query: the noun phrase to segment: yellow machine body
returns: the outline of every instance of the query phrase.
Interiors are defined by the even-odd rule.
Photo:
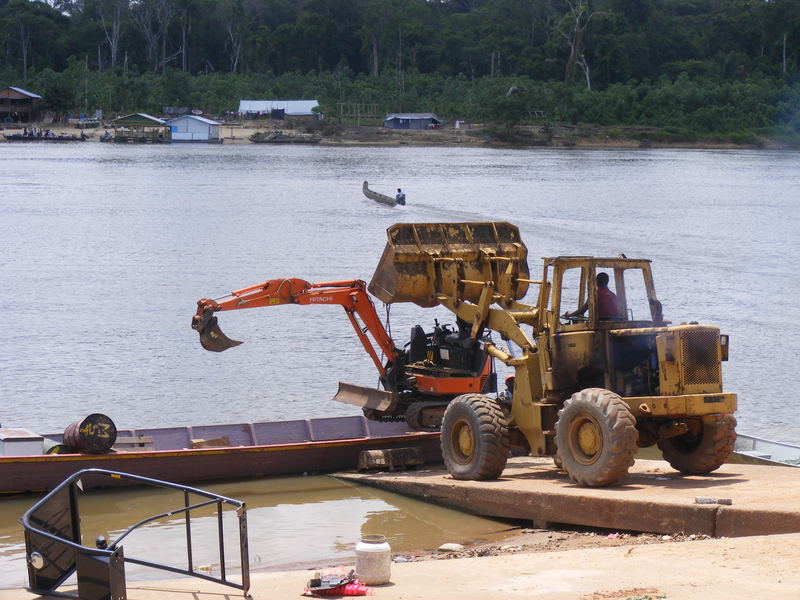
[[[385,303],[411,302],[423,307],[442,305],[473,326],[471,335],[475,340],[488,328],[521,349],[515,353],[487,341],[483,351],[515,369],[513,396],[508,414],[511,441],[527,447],[532,455],[555,454],[554,430],[559,408],[575,393],[588,388],[602,388],[619,396],[636,419],[640,445],[649,445],[692,429],[686,420],[734,413],[737,395],[723,392],[720,362],[727,359],[727,336],[721,336],[718,328],[691,323],[674,326],[663,320],[661,305],[656,296],[649,260],[613,257],[564,256],[544,259],[541,279],[530,280],[526,249],[517,227],[505,222],[397,224],[388,229],[387,243],[368,290]],[[620,317],[612,319],[600,318],[596,278],[601,271],[608,275],[620,305]],[[562,313],[584,305],[585,317],[567,319]],[[523,302],[531,286],[538,291],[529,303]]]

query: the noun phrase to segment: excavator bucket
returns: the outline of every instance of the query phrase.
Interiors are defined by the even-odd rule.
[[[223,333],[218,324],[218,319],[211,312],[207,312],[200,316],[196,316],[192,322],[192,328],[198,331],[202,347],[209,351],[220,352],[243,343],[229,338]]]
[[[480,297],[483,282],[494,281],[496,292],[514,300],[522,299],[527,292],[528,284],[529,272],[527,261],[527,249],[522,241],[517,227],[506,222],[484,222],[480,223],[443,223],[397,224],[387,229],[388,241],[368,288],[371,293],[385,303],[411,302],[425,308],[439,305],[437,296],[442,294],[461,300],[477,302]]]
[[[367,408],[379,411],[385,411],[392,410],[396,404],[397,400],[396,394],[376,389],[340,382],[338,391],[332,400],[364,408]]]

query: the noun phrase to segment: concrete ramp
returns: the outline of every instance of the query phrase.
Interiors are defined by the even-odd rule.
[[[537,527],[560,524],[671,534],[680,532],[729,537],[800,532],[800,469],[789,467],[731,464],[705,476],[684,476],[674,471],[666,462],[654,460],[637,460],[629,475],[617,486],[605,488],[583,488],[576,485],[562,472],[554,467],[551,459],[518,457],[510,459],[501,479],[494,481],[455,481],[442,469],[427,469],[398,473],[358,474],[336,474],[339,478],[490,517],[529,520]]]

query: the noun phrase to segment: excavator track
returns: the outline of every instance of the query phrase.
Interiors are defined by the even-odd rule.
[[[363,408],[362,411],[364,415],[368,420],[380,422],[401,422],[406,420],[403,415],[387,415],[381,412],[374,409],[368,408]]]

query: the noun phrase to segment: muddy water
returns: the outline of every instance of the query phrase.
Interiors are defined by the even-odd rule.
[[[504,522],[472,516],[407,498],[321,476],[280,478],[206,486],[208,490],[246,502],[252,570],[270,570],[352,563],[355,545],[362,534],[381,534],[386,536],[394,552],[409,552],[435,548],[446,542],[467,543],[502,539],[511,525]],[[169,490],[149,490],[133,491],[97,491],[84,494],[80,502],[84,543],[91,545],[99,534],[112,540],[129,526],[146,517],[183,505],[182,495]],[[185,522],[182,516],[155,521],[128,537],[124,543],[125,557],[138,557],[186,568]],[[25,582],[24,541],[18,517],[37,500],[31,497],[5,499],[0,502],[0,587],[22,586]],[[219,575],[216,516],[206,509],[192,517],[194,563],[197,569]],[[237,524],[234,514],[226,510],[224,522],[228,569],[238,569]],[[164,578],[164,572],[128,564],[126,574],[130,579]]]

